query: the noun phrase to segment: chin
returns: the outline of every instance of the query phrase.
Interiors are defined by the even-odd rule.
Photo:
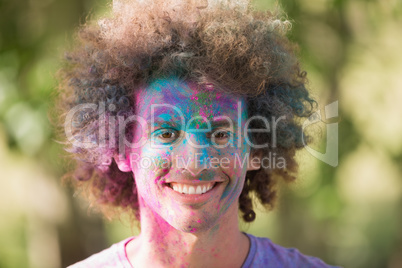
[[[212,216],[205,217],[205,215],[198,215],[198,213],[191,212],[192,215],[176,215],[172,221],[168,221],[169,224],[176,229],[182,232],[195,234],[205,232],[211,229],[216,225],[218,221],[218,217],[210,217]]]

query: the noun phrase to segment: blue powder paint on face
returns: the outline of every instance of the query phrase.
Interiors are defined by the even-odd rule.
[[[171,115],[167,113],[162,113],[164,114],[159,114],[158,117],[163,120],[166,121],[170,121],[172,120],[172,116]]]
[[[141,149],[141,156],[154,158],[161,160],[165,157],[169,158],[169,151],[172,155],[182,157],[187,161],[189,159],[195,159],[195,154],[198,154],[197,158],[200,164],[205,159],[212,158],[229,157],[233,162],[235,154],[244,155],[245,151],[241,147],[246,143],[238,144],[237,142],[230,143],[224,148],[212,147],[210,138],[206,136],[206,132],[196,130],[207,129],[206,123],[202,118],[194,120],[187,126],[189,120],[198,116],[204,116],[210,120],[214,117],[223,116],[227,116],[235,123],[240,114],[243,120],[239,123],[234,125],[232,131],[236,141],[240,138],[237,129],[243,127],[241,122],[246,120],[246,112],[243,108],[238,114],[235,107],[244,99],[226,94],[220,95],[214,91],[209,92],[198,88],[196,84],[183,82],[176,79],[162,79],[154,81],[138,98],[144,101],[138,110],[149,118],[151,107],[154,104],[160,105],[165,104],[176,107],[182,112],[180,114],[171,108],[156,108],[155,112],[160,112],[155,119],[171,123],[171,127],[187,133],[190,137],[176,140],[170,144],[166,141],[166,147],[160,148],[153,148],[148,144]],[[224,213],[236,200],[241,191],[242,180],[244,180],[244,169],[237,166],[229,169],[223,170],[223,168],[212,169],[192,178],[201,181],[212,181],[216,175],[228,178],[228,183],[220,197],[220,201],[215,205],[208,207],[208,215],[215,213]],[[175,158],[170,157],[171,166],[163,170],[163,176],[181,177],[182,172],[173,169],[177,168]],[[165,214],[166,211],[171,211],[176,219],[181,217],[180,210],[165,209],[162,207],[153,206],[163,217],[170,218],[171,214]],[[202,145],[211,144],[207,149],[198,149],[190,148],[190,142]],[[166,205],[173,201],[167,200],[165,196],[161,195],[158,202]],[[154,174],[150,172],[143,176],[148,179]],[[145,201],[152,204],[156,201],[150,198]],[[168,128],[163,122],[159,128]],[[149,191],[149,195],[143,195],[151,197],[154,195]],[[146,172],[140,169],[136,172],[141,173]],[[155,192],[160,188],[154,187]],[[148,186],[142,188],[147,189],[149,184],[144,183]],[[181,118],[185,120],[181,124]],[[181,130],[180,125],[184,124]],[[162,167],[158,167],[160,172]]]
[[[152,82],[149,86],[149,88],[151,88],[156,91],[156,92],[161,93],[167,88],[177,86],[178,80],[173,78],[169,78],[171,79],[159,79]]]

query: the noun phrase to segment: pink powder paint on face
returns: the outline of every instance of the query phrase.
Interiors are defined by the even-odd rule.
[[[195,149],[188,145],[185,139],[180,139],[164,148],[152,148],[148,142],[143,147],[132,150],[142,157],[154,159],[168,158],[171,163],[169,167],[158,165],[156,170],[137,168],[133,168],[139,194],[143,199],[149,209],[160,215],[166,222],[177,229],[181,229],[191,232],[199,232],[217,223],[230,206],[237,202],[236,198],[241,192],[241,180],[245,177],[246,167],[236,167],[209,169],[202,172],[200,176],[196,176],[192,180],[208,181],[216,177],[222,177],[227,178],[214,196],[207,202],[201,206],[197,205],[191,206],[182,203],[171,197],[166,187],[160,187],[166,179],[176,181],[189,180],[183,174],[183,163],[179,164],[172,155],[178,156],[190,163],[194,162],[194,154],[199,153],[206,156],[215,157],[231,156],[231,163],[235,163],[233,155],[240,155],[241,160],[245,152],[244,146],[226,147],[220,150],[209,146],[207,150]],[[180,83],[174,80],[166,80],[152,85],[145,91],[139,92],[136,96],[137,100],[143,100],[142,105],[138,105],[137,110],[139,114],[145,118],[151,118],[151,104],[168,104],[174,106],[183,111],[184,124],[194,117],[202,116],[210,120],[218,116],[224,115],[236,121],[238,117],[237,111],[233,109],[239,101],[243,101],[241,98],[227,94],[218,94],[210,88],[206,90],[198,90],[189,83]],[[180,127],[180,118],[176,112],[160,109],[154,114],[166,121],[175,122]],[[189,131],[197,140],[206,139],[203,132],[192,133]],[[202,119],[193,121],[200,124],[199,128],[205,125]],[[139,128],[135,128],[135,135],[143,135]],[[247,117],[244,112],[241,117]],[[163,83],[163,87],[158,86]],[[235,128],[233,133],[237,133]]]
[[[200,109],[200,115],[203,117],[207,117],[207,115],[205,111],[206,110],[204,106],[204,109]]]

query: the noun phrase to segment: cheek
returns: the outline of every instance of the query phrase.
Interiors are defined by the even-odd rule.
[[[170,154],[167,152],[157,152],[143,151],[138,160],[133,171],[137,187],[138,195],[143,199],[144,205],[150,207],[159,208],[163,207],[163,203],[159,202],[162,200],[164,193],[161,189],[162,189],[162,182],[161,178],[169,172],[170,166]]]
[[[168,173],[171,167],[171,154],[170,150],[155,150],[148,148],[142,148],[142,150],[133,150],[132,153],[133,157],[131,163],[135,178],[139,179],[138,183],[150,185],[151,180],[153,184],[157,184],[161,183],[159,179],[167,173]]]
[[[227,148],[219,150],[217,150],[215,154],[219,161],[221,167],[225,172],[226,173],[230,173],[227,175],[237,176],[241,175],[243,173],[243,169],[245,169],[247,161],[243,161],[247,158],[247,150],[245,150],[228,146]]]

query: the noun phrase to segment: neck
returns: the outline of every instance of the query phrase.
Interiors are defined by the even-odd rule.
[[[248,254],[249,246],[248,238],[244,234],[240,232],[238,225],[238,207],[235,203],[214,225],[209,228],[207,227],[195,232],[186,232],[176,229],[158,215],[156,215],[143,207],[141,209],[141,234],[127,245],[127,254],[131,263],[135,266],[146,267],[241,267]]]

